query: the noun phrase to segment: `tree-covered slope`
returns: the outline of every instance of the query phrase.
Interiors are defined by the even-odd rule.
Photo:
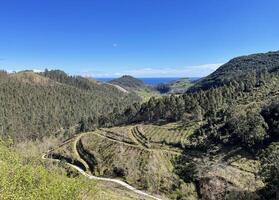
[[[67,128],[77,124],[83,118],[89,118],[98,124],[98,118],[103,115],[107,115],[115,110],[120,111],[135,102],[139,101],[138,97],[132,94],[127,94],[112,86],[104,84],[100,84],[88,79],[81,77],[71,77],[61,71],[51,71],[39,74],[28,71],[10,74],[2,72],[0,78],[0,119],[1,133],[12,136],[19,139],[32,138],[40,137],[46,134],[51,134],[62,128]]]
[[[190,88],[190,91],[206,90],[215,87],[219,87],[224,85],[232,81],[236,81],[246,79],[255,74],[259,72],[272,72],[278,70],[279,66],[279,51],[275,51],[277,52],[272,52],[256,54],[245,56],[238,57],[231,60],[227,63],[223,65],[214,72],[213,73],[197,82],[194,86]]]

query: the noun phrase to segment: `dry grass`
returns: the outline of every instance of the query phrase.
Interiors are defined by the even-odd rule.
[[[154,193],[172,193],[172,186],[179,183],[179,179],[173,172],[173,155],[159,151],[148,151],[144,149],[115,142],[109,140],[95,135],[96,134],[89,134],[82,138],[82,142],[84,146],[96,160],[97,164],[94,171],[96,175],[108,177],[118,177],[128,182],[128,183],[141,189],[145,189]],[[123,176],[119,176],[115,171],[115,168],[123,170]]]
[[[39,85],[53,85],[54,83],[54,81],[50,80],[51,79],[39,75],[33,72],[18,72],[20,73],[10,74],[11,77],[15,78],[20,81],[26,83],[34,84]]]
[[[185,144],[188,136],[192,134],[197,125],[194,125],[187,128],[182,128],[177,124],[173,123],[161,126],[155,125],[136,125],[107,128],[84,134],[80,139],[85,150],[90,153],[90,160],[95,164],[91,168],[94,175],[106,177],[118,178],[123,180],[137,188],[148,191],[153,194],[166,195],[169,197],[181,196],[186,195],[192,198],[196,197],[196,190],[191,187],[180,186],[183,182],[174,172],[174,162],[179,153],[175,147],[176,143]],[[77,160],[79,159],[73,149],[73,141],[55,150],[55,153]],[[134,136],[132,129],[139,128],[140,136]]]
[[[196,129],[197,129],[199,125],[195,124],[189,127],[185,128],[181,127],[177,124],[175,123],[171,123],[173,124],[161,125],[163,126],[153,125],[142,125],[141,128],[143,130],[142,133],[144,133],[144,136],[147,137],[150,142],[157,143],[161,143],[170,145],[181,146],[188,144],[188,137],[193,134]]]
[[[129,136],[129,134],[131,130],[132,126],[123,126],[119,127],[116,127],[100,129],[102,130],[99,133],[107,137],[117,140],[133,144],[135,144],[135,143]]]

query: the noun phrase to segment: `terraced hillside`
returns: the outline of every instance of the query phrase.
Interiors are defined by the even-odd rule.
[[[170,124],[172,123],[163,126],[148,124],[150,125],[145,125],[140,127],[142,131],[142,132],[149,142],[160,145],[165,144],[163,145],[168,145],[176,147],[182,147],[189,143],[188,138],[188,137],[192,135],[196,129],[200,126],[199,123],[195,123],[190,126],[186,128],[179,126],[175,123]]]
[[[153,142],[145,137],[151,134],[146,132],[151,125],[138,124],[134,125],[101,129],[93,132],[84,133],[79,136],[73,138],[56,149],[51,153],[54,157],[67,160],[89,172],[97,176],[120,179],[139,189],[148,191],[150,193],[162,196],[168,195],[168,197],[161,197],[162,199],[167,198],[175,199],[178,194],[183,193],[190,198],[196,199],[196,194],[194,185],[190,183],[186,183],[179,179],[174,172],[174,163],[176,158],[181,154],[182,150],[178,147],[174,145],[163,142],[168,140],[167,129],[171,127],[175,128],[179,126],[175,124],[161,126],[167,131],[161,137],[161,141]],[[179,139],[181,133],[179,131],[170,130],[169,134],[176,134]],[[154,125],[153,130],[160,126]],[[76,144],[77,149],[74,148]],[[85,160],[86,164],[83,163]]]
[[[83,133],[65,143],[53,152],[54,156],[61,156],[60,158],[70,159],[72,163],[81,167],[88,172],[96,176],[122,180],[131,185],[141,190],[144,190],[151,194],[160,195],[160,199],[176,199],[182,197],[189,199],[197,199],[197,192],[194,182],[185,182],[176,175],[177,163],[176,159],[183,157],[182,152],[182,147],[188,148],[189,144],[189,137],[201,126],[197,123],[193,124],[186,128],[182,128],[179,124],[175,123],[165,124],[166,125],[144,124],[140,124],[110,128],[106,128],[92,132]],[[241,189],[246,191],[252,192],[264,186],[262,179],[258,175],[260,162],[251,156],[242,156],[246,153],[239,149],[232,150],[228,149],[212,157],[204,157],[201,152],[189,149],[188,156],[192,157],[199,165],[199,171],[202,175],[201,186],[208,187],[207,178],[211,177],[216,179],[216,184],[230,183],[229,187],[237,190]],[[213,188],[218,188],[215,184]]]

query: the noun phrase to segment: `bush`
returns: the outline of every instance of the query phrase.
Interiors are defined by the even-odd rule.
[[[260,158],[262,167],[260,173],[264,178],[266,185],[262,192],[267,199],[271,199],[271,197],[275,197],[276,193],[277,191],[278,193],[279,185],[279,142],[274,142],[276,143],[273,143],[260,154]]]
[[[246,147],[250,148],[253,147],[257,147],[257,145],[261,145],[266,138],[268,137],[267,130],[268,127],[264,119],[260,114],[259,112],[251,110],[246,111],[248,112],[243,111],[235,112],[231,114],[228,119],[226,123],[225,122],[224,130],[228,137],[228,142],[232,144],[236,144],[240,143],[240,145]]]
[[[160,83],[162,84],[158,84],[156,87],[156,90],[160,92],[161,93],[168,93],[171,89],[169,85],[167,84]]]
[[[279,137],[279,103],[272,103],[272,104],[268,106],[263,109],[262,114],[269,127],[269,133],[272,137],[275,136]]]

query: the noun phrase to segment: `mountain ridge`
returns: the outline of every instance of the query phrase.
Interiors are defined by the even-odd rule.
[[[219,87],[229,83],[231,81],[237,81],[241,79],[245,79],[249,73],[256,73],[261,72],[265,70],[271,72],[274,70],[278,70],[279,66],[279,51],[273,51],[275,52],[261,53],[253,54],[244,56],[240,56],[232,59],[220,67],[215,71],[206,77],[198,81],[197,81],[195,85],[189,88],[189,91],[192,92],[209,89],[215,87]]]

